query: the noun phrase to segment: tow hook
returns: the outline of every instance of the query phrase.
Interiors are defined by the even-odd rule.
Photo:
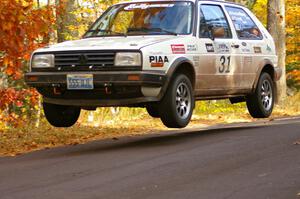
[[[109,95],[112,93],[112,84],[110,83],[105,83],[104,86],[105,92],[108,96]]]
[[[53,89],[53,93],[56,95],[61,95],[61,89],[57,87],[54,87]]]
[[[53,88],[53,93],[56,95],[61,95],[61,93],[62,93],[60,84],[52,84]]]

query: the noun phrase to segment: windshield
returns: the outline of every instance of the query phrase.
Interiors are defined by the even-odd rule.
[[[112,7],[99,18],[86,33],[83,37],[93,37],[127,35],[158,35],[169,34],[173,35],[184,34],[191,34],[192,28],[192,20],[193,16],[192,9],[192,2],[148,2],[146,3],[134,3],[117,5]]]

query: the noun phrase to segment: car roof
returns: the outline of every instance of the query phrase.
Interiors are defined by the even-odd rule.
[[[138,3],[155,2],[164,2],[179,1],[194,2],[194,3],[198,1],[201,2],[206,3],[210,3],[214,2],[219,3],[223,3],[240,6],[244,7],[243,5],[238,3],[226,1],[224,0],[134,0],[128,1],[124,0],[126,1],[122,1],[119,3],[116,4],[131,3]]]

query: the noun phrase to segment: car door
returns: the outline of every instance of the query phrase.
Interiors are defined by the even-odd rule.
[[[197,76],[199,79],[199,83],[197,84],[199,93],[202,95],[221,95],[230,94],[235,86],[236,85],[235,68],[237,64],[235,54],[236,54],[234,45],[232,47],[233,39],[231,29],[224,11],[221,5],[217,4],[209,4],[200,4],[199,17],[199,44],[204,50],[200,56],[200,67],[197,72]]]
[[[263,54],[265,50],[272,49],[269,47],[268,49],[266,42],[263,37],[262,33],[258,27],[248,14],[242,7],[230,5],[226,5],[225,8],[231,19],[234,26],[237,37],[236,45],[240,45],[236,52],[238,53],[241,65],[242,66],[238,72],[240,77],[240,80],[238,84],[239,88],[247,90],[247,89],[251,89],[255,80],[257,70],[261,60],[263,59]]]

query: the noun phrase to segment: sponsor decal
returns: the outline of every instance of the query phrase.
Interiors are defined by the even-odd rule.
[[[254,52],[258,54],[261,53],[262,53],[262,51],[261,47],[254,47]]]
[[[198,56],[193,56],[193,61],[197,62],[200,61],[200,57]]]
[[[185,48],[184,44],[172,44],[171,47],[173,55],[174,54],[185,54]]]
[[[245,56],[242,62],[242,65],[246,68],[251,67],[252,63],[253,63],[253,59],[252,56]]]
[[[194,64],[195,67],[199,67],[200,65],[199,60],[200,62],[200,57],[198,56],[193,56],[193,60]]]
[[[151,67],[163,67],[164,65],[164,63],[168,63],[169,61],[168,57],[166,56],[149,56],[149,60]]]
[[[249,17],[243,12],[239,10],[229,10],[229,13],[233,21],[240,21],[242,22],[248,19]]]
[[[163,8],[172,7],[175,5],[173,4],[152,4],[142,3],[139,3],[135,4],[131,4],[125,7],[124,10],[142,9],[155,8]]]
[[[206,46],[207,52],[215,52],[213,44],[209,43],[207,43]]]
[[[154,55],[162,55],[164,53],[161,51],[150,51],[149,54]]]
[[[228,45],[224,44],[219,44],[218,47],[218,53],[226,53],[230,52],[230,47],[229,49]]]
[[[272,50],[270,46],[268,45],[267,44],[267,49],[265,49],[269,52],[272,52]]]
[[[198,46],[195,44],[188,44],[187,47],[187,51],[197,51],[198,50]]]
[[[242,48],[241,51],[245,53],[250,53],[251,52],[249,48]]]
[[[250,63],[251,64],[253,60],[254,59],[250,56],[246,56],[245,58],[244,56],[244,63]]]

